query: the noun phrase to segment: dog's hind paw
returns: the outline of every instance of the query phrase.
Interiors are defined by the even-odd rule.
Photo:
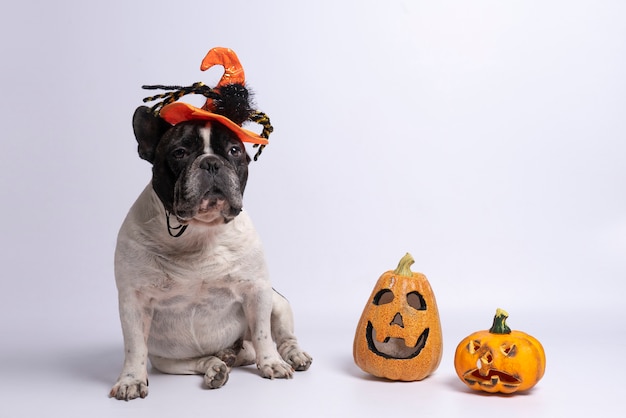
[[[225,362],[216,357],[212,357],[207,364],[207,369],[204,376],[204,382],[206,386],[210,389],[216,389],[222,387],[228,381],[229,375],[229,368]]]
[[[130,377],[119,378],[117,383],[113,387],[108,396],[120,400],[131,400],[139,397],[144,399],[148,394],[148,382]]]

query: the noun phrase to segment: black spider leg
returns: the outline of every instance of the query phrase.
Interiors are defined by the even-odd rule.
[[[273,131],[273,127],[268,116],[264,112],[256,111],[252,113],[249,119],[254,122],[260,124],[263,128],[260,136],[266,139],[268,139],[270,135]],[[258,149],[254,157],[254,161],[256,161],[262,153],[266,145],[254,144],[253,147]]]
[[[143,99],[143,103],[151,102],[157,100],[163,99],[162,101],[157,103],[150,109],[153,114],[158,115],[160,111],[164,106],[177,101],[184,96],[190,94],[199,94],[212,99],[219,98],[219,94],[209,87],[200,82],[197,82],[190,86],[176,86],[154,85],[145,85],[141,88],[148,90],[169,90],[169,92],[147,97]]]

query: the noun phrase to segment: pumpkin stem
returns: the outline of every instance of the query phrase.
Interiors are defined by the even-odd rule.
[[[413,273],[410,268],[410,267],[415,261],[412,256],[407,252],[406,255],[400,260],[398,265],[396,269],[394,270],[394,274],[407,277],[412,277]]]
[[[495,334],[507,334],[511,333],[511,330],[506,323],[506,319],[508,318],[508,313],[502,309],[498,308],[495,315],[492,327],[490,328],[489,332]]]

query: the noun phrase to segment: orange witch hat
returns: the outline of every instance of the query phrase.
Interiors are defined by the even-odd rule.
[[[262,124],[264,128],[260,135],[252,131],[242,128],[241,124],[234,121],[226,115],[220,113],[215,104],[220,97],[221,91],[225,90],[234,85],[245,91],[245,104],[247,108],[247,91],[245,87],[245,76],[243,68],[236,54],[229,48],[216,47],[210,50],[202,61],[200,69],[204,71],[216,65],[223,65],[224,73],[216,87],[211,89],[201,83],[197,83],[190,87],[143,86],[148,89],[161,88],[172,90],[177,88],[176,92],[146,98],[144,101],[150,101],[161,98],[166,99],[152,108],[155,113],[160,106],[159,116],[169,123],[173,125],[186,121],[197,120],[216,121],[232,131],[241,141],[263,146],[269,144],[268,137],[273,130],[266,115],[257,111],[251,111],[246,120],[258,122]],[[204,94],[207,98],[206,103],[200,108],[176,100],[189,93],[197,93]]]
[[[208,111],[203,108],[197,108],[187,103],[179,102],[175,102],[163,107],[160,112],[160,116],[169,123],[174,125],[184,121],[197,120],[217,121],[233,132],[241,141],[261,145],[267,145],[269,142],[267,138],[262,137],[256,133],[241,127],[226,117],[219,114]]]

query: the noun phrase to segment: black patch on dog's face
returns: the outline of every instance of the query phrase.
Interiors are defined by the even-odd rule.
[[[153,188],[168,211],[181,218],[191,218],[197,210],[198,200],[208,195],[223,194],[223,198],[228,201],[231,207],[227,218],[234,217],[241,209],[241,199],[247,182],[249,157],[242,142],[228,129],[218,123],[213,122],[209,125],[204,121],[190,121],[171,126],[148,112],[146,107],[139,107],[135,113],[133,124],[136,138],[139,144],[140,156],[153,164]],[[205,143],[205,135],[201,133],[208,125],[210,129],[210,144]],[[214,171],[218,166],[222,171],[219,175],[215,175]],[[232,184],[236,178],[238,184]],[[204,179],[210,177],[210,181]]]
[[[175,184],[186,166],[190,164],[193,160],[203,153],[204,145],[203,138],[199,135],[199,130],[203,125],[196,122],[187,122],[171,127],[161,138],[155,151],[155,158],[153,164],[153,176],[152,183],[155,191],[169,212],[174,212],[173,208]]]

